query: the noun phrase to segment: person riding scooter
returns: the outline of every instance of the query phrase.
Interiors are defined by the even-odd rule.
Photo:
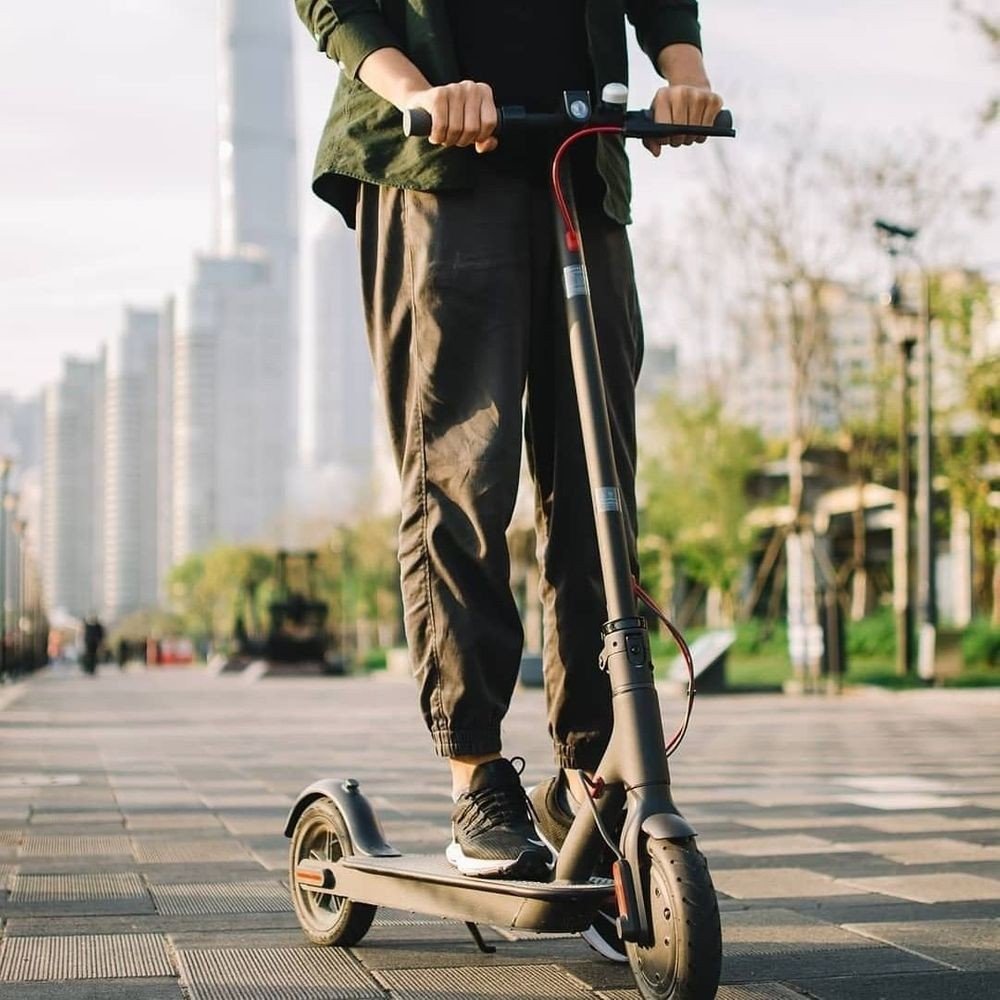
[[[406,630],[423,712],[437,754],[449,760],[455,805],[447,859],[467,875],[528,879],[545,877],[552,857],[542,838],[558,850],[585,791],[577,771],[593,772],[608,745],[612,715],[609,683],[597,664],[605,601],[567,343],[561,272],[555,252],[548,173],[554,147],[551,137],[494,138],[498,104],[550,111],[565,90],[596,91],[627,76],[625,18],[634,25],[641,47],[668,83],[652,96],[655,121],[711,125],[722,106],[704,70],[696,0],[511,0],[486,5],[453,0],[296,0],[297,11],[324,52],[340,64],[341,77],[317,162],[314,187],[358,232],[368,336],[403,490],[399,550]],[[571,158],[633,571],[637,572],[635,489],[635,385],[642,359],[642,331],[626,225],[629,221],[629,168],[621,139],[602,136],[575,149]],[[517,678],[524,634],[509,582],[510,563],[506,540],[518,483],[523,433],[534,483],[545,636],[544,658],[550,730],[559,772],[526,798],[516,766],[502,755],[501,728]],[[419,107],[432,115],[431,143],[400,136],[399,111]],[[609,957],[625,957],[610,927]],[[648,139],[647,149],[659,156],[661,142]]]

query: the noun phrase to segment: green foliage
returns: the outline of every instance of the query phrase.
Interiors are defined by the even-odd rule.
[[[135,611],[119,622],[111,633],[108,640],[113,647],[121,640],[131,642],[139,642],[149,638],[157,639],[185,635],[185,623],[182,616],[154,608]]]
[[[221,546],[190,557],[173,568],[168,578],[171,602],[185,633],[195,639],[227,640],[233,636],[235,620],[239,614],[251,635],[267,631],[269,603],[275,598],[275,553],[251,546]],[[360,619],[398,624],[402,616],[399,599],[395,518],[381,518],[335,529],[328,544],[318,551],[315,580],[318,598],[330,604],[329,624],[334,633],[350,631]],[[305,590],[305,580],[297,575],[301,568],[294,562],[290,567],[289,587],[296,592]]]
[[[669,395],[658,400],[652,424],[643,433],[643,454],[640,465],[645,506],[642,515],[642,533],[659,538],[687,575],[706,586],[719,588],[732,597],[754,542],[753,534],[744,523],[750,506],[746,494],[746,481],[763,456],[763,444],[757,432],[734,423],[726,418],[721,397],[716,396],[685,404]]]
[[[775,622],[769,622],[760,618],[753,618],[739,624],[736,628],[736,639],[730,651],[734,657],[749,656],[788,656],[787,623],[783,620]]]
[[[887,659],[891,663],[896,649],[895,622],[893,613],[891,608],[884,608],[863,619],[846,623],[846,649],[849,660],[853,657],[878,657]]]
[[[1000,628],[985,619],[975,619],[966,630],[962,638],[962,654],[966,666],[983,666],[993,668],[1000,667]]]
[[[207,552],[190,557],[171,571],[168,578],[172,604],[188,635],[198,640],[232,637],[236,616],[244,611],[244,602],[249,606],[245,609],[252,619],[260,616],[267,597],[260,587],[274,575],[274,555],[253,547],[219,546]]]

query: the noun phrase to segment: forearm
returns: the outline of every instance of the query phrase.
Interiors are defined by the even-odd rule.
[[[659,73],[673,86],[689,86],[711,88],[701,51],[695,45],[684,43],[676,43],[665,46],[659,53],[655,61]]]
[[[409,102],[414,95],[430,88],[430,84],[424,75],[400,49],[389,47],[376,50],[368,55],[361,64],[358,71],[358,78],[374,92],[401,110],[409,106]]]

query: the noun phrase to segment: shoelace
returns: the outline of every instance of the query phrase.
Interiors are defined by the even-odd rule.
[[[529,813],[534,810],[519,781],[515,792],[514,786],[496,786],[466,793],[469,800],[469,808],[472,813],[469,832],[476,832],[485,827],[495,827],[510,823],[521,824],[531,821]],[[518,756],[510,758],[510,762],[519,778],[526,765],[524,758]]]

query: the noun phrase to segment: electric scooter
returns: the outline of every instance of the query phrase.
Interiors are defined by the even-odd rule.
[[[353,946],[371,927],[378,905],[464,921],[481,949],[490,952],[477,927],[478,923],[543,932],[581,932],[590,926],[599,908],[617,901],[618,923],[638,990],[645,1000],[711,1000],[716,996],[721,966],[721,934],[718,907],[706,860],[696,846],[696,831],[679,813],[671,797],[668,758],[683,737],[690,719],[694,689],[691,656],[680,634],[663,618],[688,662],[690,683],[685,719],[670,743],[665,742],[645,619],[637,613],[637,596],[661,614],[631,576],[620,489],[617,479],[583,251],[569,171],[563,168],[565,154],[577,140],[596,134],[663,139],[675,136],[735,136],[730,112],[722,111],[712,126],[656,124],[647,111],[628,112],[626,86],[612,83],[594,107],[587,92],[565,92],[561,111],[538,115],[515,107],[499,108],[498,133],[516,129],[550,129],[562,138],[551,167],[556,230],[564,280],[572,364],[592,496],[607,607],[599,666],[609,674],[613,697],[614,726],[611,741],[593,779],[586,779],[590,792],[587,808],[581,808],[556,859],[551,881],[531,882],[473,878],[458,873],[441,855],[405,856],[390,845],[374,811],[355,780],[321,780],[302,791],[287,820],[285,832],[290,839],[290,886],[296,913],[307,939],[318,945]],[[403,114],[406,135],[429,136],[431,115],[417,108]],[[614,858],[609,879],[593,874],[607,851]]]

